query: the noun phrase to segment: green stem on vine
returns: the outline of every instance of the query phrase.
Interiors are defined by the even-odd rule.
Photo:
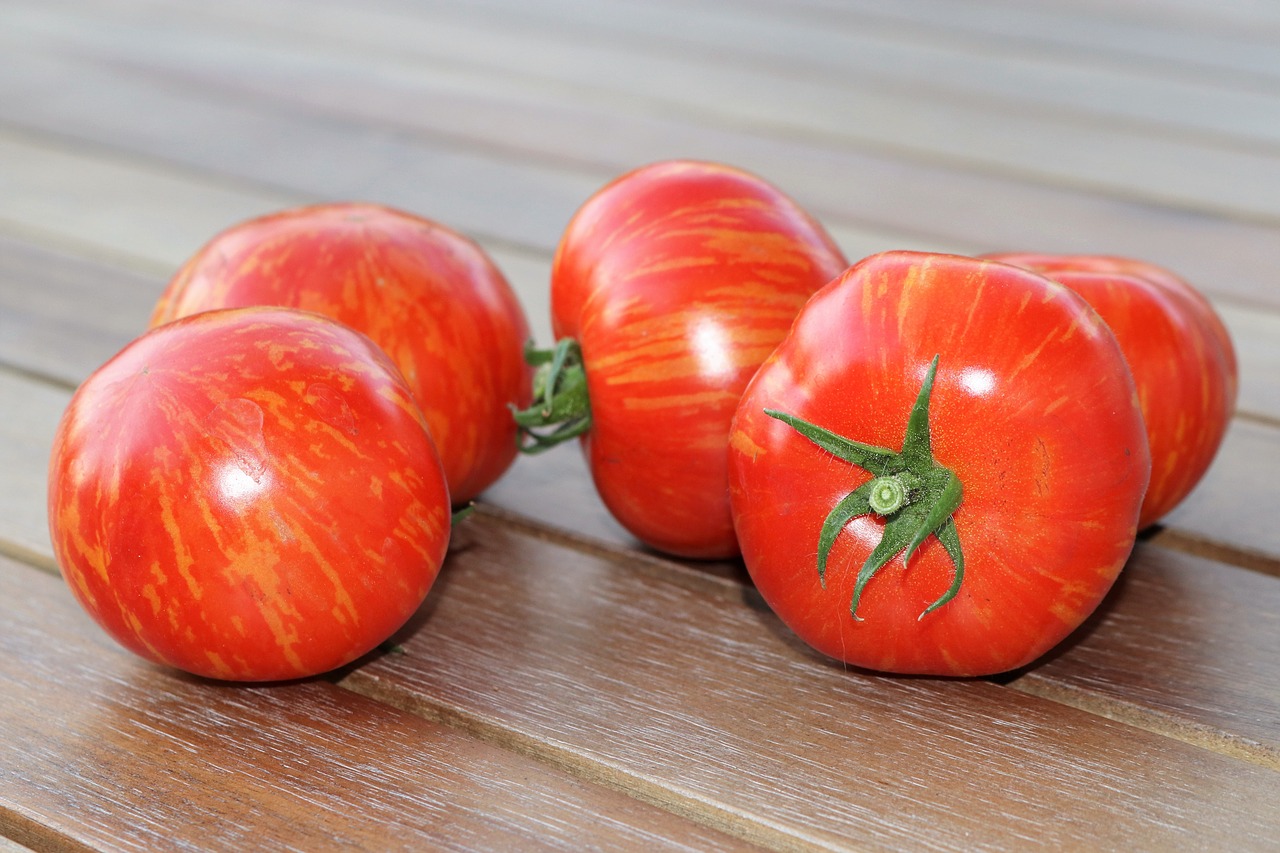
[[[828,558],[840,531],[854,518],[874,514],[886,519],[882,538],[859,570],[850,607],[853,618],[862,621],[856,613],[866,585],[896,555],[904,552],[904,564],[931,535],[936,536],[952,560],[955,570],[950,588],[920,614],[920,619],[952,600],[959,591],[964,575],[964,557],[952,515],[963,500],[963,488],[955,473],[937,463],[932,454],[929,421],[929,402],[939,359],[935,355],[911,411],[901,452],[856,442],[789,414],[765,408],[765,413],[788,424],[821,448],[875,476],[841,500],[827,516],[820,534],[818,552],[818,577],[824,585]]]
[[[531,341],[525,348],[525,361],[536,368],[533,381],[533,400],[528,408],[518,409],[513,405],[511,409],[518,428],[517,438],[520,451],[530,455],[540,453],[583,434],[590,429],[592,420],[580,345],[573,338],[563,338],[550,350],[537,349]]]

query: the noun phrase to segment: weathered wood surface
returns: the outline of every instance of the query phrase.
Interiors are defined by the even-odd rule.
[[[1280,185],[1280,15],[1255,3],[950,0],[656,0],[434,2],[298,0],[193,5],[162,0],[6,0],[0,21],[0,553],[0,839],[38,849],[147,849],[161,844],[234,850],[249,839],[278,848],[714,848],[1143,849],[1280,849],[1280,530],[1272,519],[1280,473]],[[437,218],[479,239],[514,283],[539,340],[549,341],[546,280],[559,230],[586,196],[621,171],[667,156],[707,157],[752,169],[781,186],[821,217],[852,259],[883,249],[1104,251],[1144,257],[1183,273],[1212,297],[1234,335],[1242,366],[1239,413],[1205,482],[1138,546],[1120,583],[1093,620],[1049,657],[1012,676],[974,681],[886,678],[842,669],[804,649],[762,606],[739,562],[683,563],[642,549],[607,516],[576,447],[520,461],[459,530],[438,586],[390,653],[307,684],[246,688],[206,684],[155,669],[118,649],[80,612],[57,578],[45,528],[44,471],[54,426],[74,387],[144,327],[156,296],[179,263],[220,229],[255,214],[321,199],[377,200]]]
[[[77,844],[107,848],[318,849],[332,847],[379,849],[526,849],[531,846],[577,850],[604,844],[648,849],[737,849],[745,845],[661,810],[422,718],[376,703],[325,682],[230,688],[164,672],[123,652],[85,619],[58,581],[0,558],[0,598],[5,629],[0,638],[0,758],[4,788],[0,824],[20,841],[37,848]]]

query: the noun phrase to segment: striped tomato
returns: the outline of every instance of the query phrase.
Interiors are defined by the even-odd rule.
[[[613,516],[638,539],[662,551],[695,558],[731,557],[738,552],[729,509],[725,454],[730,420],[739,395],[755,370],[782,337],[806,299],[846,266],[840,251],[819,224],[783,193],[759,178],[722,165],[674,160],[643,167],[612,182],[587,201],[568,224],[554,260],[551,288],[553,330],[561,341],[556,352],[534,357],[545,361],[532,408],[516,416],[527,431],[527,448],[535,450],[581,434],[596,488]]]
[[[999,254],[987,257],[1040,272],[1077,292],[1097,310],[1116,336],[1135,379],[1152,453],[1152,474],[1139,525],[1150,526],[1178,505],[1203,478],[1220,448],[1235,407],[1238,381],[1234,347],[1225,325],[1206,298],[1175,274],[1146,262],[1110,256]]]
[[[1035,660],[1070,634],[1100,604],[1131,552],[1151,461],[1134,384],[1116,339],[1086,302],[1068,289],[1027,270],[999,263],[951,256],[893,252],[863,259],[816,295],[743,395],[732,428],[730,463],[733,510],[747,568],[765,601],[797,635],[824,654],[870,670],[972,677],[1014,669]]]
[[[204,313],[160,327],[136,339],[77,389],[57,429],[49,469],[48,515],[55,554],[70,588],[87,611],[121,644],[149,660],[217,679],[257,681],[308,677],[348,663],[387,639],[417,609],[432,585],[444,555],[451,525],[447,486],[420,412],[397,369],[368,338],[320,315],[289,309],[247,308]]]
[[[257,305],[289,306],[326,314],[369,336],[392,358],[407,380],[427,420],[438,449],[455,504],[468,502],[505,473],[517,454],[516,431],[508,407],[528,403],[530,372],[522,353],[530,332],[522,307],[500,271],[476,243],[438,223],[389,207],[360,203],[335,203],[290,209],[240,223],[215,236],[178,270],[153,311],[151,326],[204,310]]]

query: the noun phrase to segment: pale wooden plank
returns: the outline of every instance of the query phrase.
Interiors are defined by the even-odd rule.
[[[1266,187],[1280,180],[1280,157],[1244,148],[1228,149],[1189,143],[1168,133],[1107,124],[1082,124],[1054,113],[1034,114],[941,96],[907,98],[872,81],[856,86],[828,77],[806,78],[801,84],[768,68],[712,66],[695,57],[655,50],[620,52],[618,43],[581,38],[572,31],[572,20],[549,23],[472,20],[461,6],[433,10],[431,17],[397,7],[366,8],[361,16],[351,17],[344,6],[323,3],[225,4],[215,7],[221,20],[234,13],[253,31],[255,39],[287,22],[294,31],[312,34],[331,46],[357,38],[383,52],[426,55],[436,62],[483,65],[568,86],[607,91],[612,99],[664,104],[666,108],[751,127],[761,133],[787,126],[864,147],[889,148],[911,157],[1061,186],[1088,189],[1203,212],[1280,219],[1280,202]],[[110,33],[121,47],[130,45],[129,31],[117,25]],[[252,46],[247,38],[234,46],[243,53]],[[674,30],[684,23],[676,13],[669,24]]]
[[[1116,4],[1101,0],[1024,3],[1013,0],[904,0],[889,4],[868,0],[788,0],[786,7],[790,12],[832,25],[852,21],[868,26],[886,26],[948,38],[960,34],[985,40],[991,50],[1007,49],[1010,42],[1039,51],[1130,63],[1157,73],[1188,74],[1262,88],[1280,78],[1280,66],[1269,31],[1276,14],[1266,3],[1246,3],[1232,24],[1213,13],[1231,10],[1229,3],[1186,0],[1194,14],[1179,21],[1164,8],[1143,17],[1132,15],[1134,3]],[[745,6],[776,6],[776,0],[727,0],[727,9]],[[1214,16],[1225,24],[1215,26]]]
[[[21,556],[46,566],[53,566],[51,543],[48,536],[46,498],[47,490],[47,468],[53,436],[59,419],[70,397],[66,389],[49,385],[0,369],[0,434],[0,551]]]
[[[792,4],[737,4],[731,9],[707,0],[655,0],[642,4],[618,0],[543,0],[534,6],[514,0],[475,0],[467,4],[468,20],[479,20],[482,12],[498,27],[529,24],[566,30],[588,40],[615,45],[619,50],[678,52],[698,57],[704,64],[765,68],[779,76],[806,84],[813,78],[833,78],[855,86],[877,83],[898,95],[906,105],[920,98],[945,97],[1000,111],[1034,110],[1039,114],[1054,114],[1086,124],[1113,122],[1183,134],[1209,145],[1222,140],[1273,146],[1280,141],[1280,130],[1271,118],[1280,110],[1280,90],[1245,87],[1173,74],[1156,75],[1134,63],[1100,57],[1091,49],[1085,62],[1079,53],[1051,53],[1009,38],[993,51],[990,39],[953,32],[945,39],[928,30],[878,27],[864,17],[852,16],[844,22],[814,21],[795,14]],[[398,0],[381,0],[380,5],[407,11],[414,7]],[[682,26],[671,27],[677,14]]]
[[[1280,827],[1273,805],[1280,793],[1280,774],[985,682],[881,678],[850,672],[812,655],[735,583],[685,575],[620,556],[611,560],[565,549],[476,516],[447,569],[447,584],[428,620],[403,641],[405,655],[375,660],[344,679],[352,688],[437,712],[563,764],[600,766],[649,796],[670,798],[673,808],[703,809],[709,821],[741,821],[763,834],[785,832],[835,847],[969,849],[1021,847],[1110,849],[1245,848],[1268,844]]]
[[[0,757],[5,783],[0,789],[0,832],[42,849],[85,846],[103,849],[477,850],[482,849],[746,849],[745,844],[620,794],[582,781],[461,733],[318,681],[276,686],[225,686],[180,676],[142,662],[112,644],[80,611],[59,579],[0,557]]]
[[[1220,302],[1215,306],[1225,322],[1232,337],[1240,366],[1239,411],[1274,422],[1280,419],[1280,349],[1276,344],[1280,339],[1280,312],[1257,306]]]
[[[1121,22],[1127,25],[1137,25],[1156,34],[1166,30],[1175,32],[1232,36],[1248,41],[1260,41],[1280,32],[1280,9],[1269,3],[1256,0],[1217,0],[1211,4],[1198,0],[1130,0],[1123,5],[1100,0],[1044,0],[1037,6],[1053,10],[1055,14],[1089,18],[1095,26],[1105,26],[1111,22]]]
[[[1229,428],[1223,447],[1201,483],[1161,522],[1169,529],[1204,542],[1210,542],[1227,551],[1240,551],[1246,556],[1261,557],[1272,564],[1280,554],[1280,526],[1274,522],[1274,498],[1280,478],[1280,432],[1274,425],[1236,419]]]
[[[1120,586],[1094,619],[1050,658],[1012,683],[1014,687],[1076,705],[1220,751],[1240,755],[1280,770],[1280,679],[1265,675],[1264,661],[1280,660],[1280,579],[1242,569],[1235,569],[1149,545],[1140,545],[1121,577]]]
[[[299,202],[300,198],[256,187],[232,186],[214,180],[194,181],[185,174],[127,156],[99,153],[94,158],[45,138],[0,133],[0,222],[10,223],[23,233],[49,236],[56,241],[74,241],[100,255],[151,270],[172,271],[210,237],[228,224]]]
[[[142,159],[86,150],[49,139],[0,132],[0,231],[8,231],[11,247],[20,242],[37,243],[125,268],[129,277],[159,283],[154,295],[148,298],[139,280],[125,286],[119,295],[124,302],[110,310],[118,329],[125,315],[141,332],[164,283],[190,255],[218,232],[238,222],[276,210],[326,199],[345,200],[353,197],[394,204],[423,215],[428,206],[403,196],[393,199],[376,193],[332,196],[284,191],[156,166]],[[550,337],[548,302],[549,250],[534,252],[500,241],[480,241],[511,282],[527,312],[533,333],[544,341]],[[3,261],[15,269],[4,299],[26,306],[24,276],[35,273],[30,264],[19,270],[20,260]],[[569,216],[573,206],[565,193],[559,197]],[[442,223],[460,229],[453,219],[440,217]]]
[[[273,185],[291,184],[301,194],[376,198],[433,214],[482,237],[552,246],[569,214],[591,189],[623,170],[663,156],[693,156],[732,162],[772,178],[826,220],[852,259],[891,247],[976,252],[1011,249],[1113,253],[1151,259],[1177,270],[1210,294],[1233,293],[1280,305],[1271,272],[1280,264],[1280,242],[1273,227],[1205,217],[899,159],[813,140],[776,140],[759,134],[699,123],[694,117],[663,117],[635,105],[586,101],[571,94],[453,68],[373,65],[363,57],[277,55],[276,51],[230,63],[218,52],[170,59],[160,80],[123,72],[120,65],[52,58],[57,51],[25,55],[28,44],[0,54],[7,71],[0,75],[0,114],[63,134],[92,136],[143,153]],[[383,160],[395,164],[437,158],[434,147],[456,145],[459,139],[519,156],[510,146],[540,158],[589,164],[586,184],[553,202],[557,213],[533,217],[541,230],[529,231],[529,218],[508,222],[514,211],[545,210],[549,200],[516,196],[527,183],[506,181],[480,194],[502,193],[510,202],[470,219],[475,186],[457,203],[441,193],[457,184],[382,179],[385,169],[335,170],[329,164]],[[366,154],[355,151],[329,123],[281,109],[279,99],[363,121],[426,131],[439,142],[376,140]],[[254,110],[205,92],[209,87],[273,99]],[[196,82],[199,88],[180,95],[173,80]],[[314,156],[297,157],[298,140],[305,139]],[[157,115],[169,118],[157,128],[147,121]],[[102,93],[85,87],[86,79],[106,88]]]
[[[70,386],[78,383],[146,327],[151,308],[165,284],[162,277],[41,248],[0,231],[0,363]]]

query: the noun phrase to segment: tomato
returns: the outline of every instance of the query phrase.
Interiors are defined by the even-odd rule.
[[[819,224],[781,191],[759,178],[724,165],[671,160],[647,166],[620,177],[590,198],[570,221],[555,255],[551,285],[552,323],[561,355],[576,354],[567,367],[559,362],[540,379],[534,407],[516,416],[529,431],[531,450],[580,433],[596,488],[613,516],[638,539],[660,551],[692,558],[726,558],[738,554],[729,507],[725,449],[734,406],[753,372],[782,338],[804,300],[846,266],[840,251]],[[541,437],[534,428],[559,424]]]
[[[1139,524],[1143,528],[1159,520],[1186,497],[1208,470],[1222,442],[1234,411],[1238,381],[1234,348],[1225,326],[1203,295],[1172,273],[1147,263],[1114,257],[1022,255],[1007,254],[986,256],[1037,271],[1080,293],[1099,313],[1117,337],[1136,382],[1154,465]]]
[[[452,520],[446,482],[423,418],[398,370],[370,339],[326,317],[292,309],[246,308],[203,313],[159,327],[138,338],[90,376],[73,395],[56,432],[49,470],[48,513],[54,553],[73,594],[115,640],[144,658],[206,677],[242,681],[293,679],[330,671],[368,652],[398,629],[425,599],[443,560]]]
[[[734,419],[729,451],[732,506],[746,566],[763,599],[798,636],[820,652],[858,667],[897,673],[972,676],[1008,671],[1036,660],[1080,625],[1106,595],[1131,551],[1151,464],[1133,380],[1115,338],[1088,304],[1068,289],[1029,271],[996,262],[896,251],[861,260],[815,296],[743,394]]]
[[[153,311],[151,326],[209,309],[258,305],[290,306],[326,314],[366,334],[391,356],[408,381],[432,431],[455,503],[466,503],[498,479],[512,463],[517,453],[516,431],[508,406],[527,406],[531,374],[522,353],[531,333],[521,305],[499,270],[476,243],[439,224],[405,212],[371,204],[337,203],[297,208],[240,223],[215,236],[176,273]]]

